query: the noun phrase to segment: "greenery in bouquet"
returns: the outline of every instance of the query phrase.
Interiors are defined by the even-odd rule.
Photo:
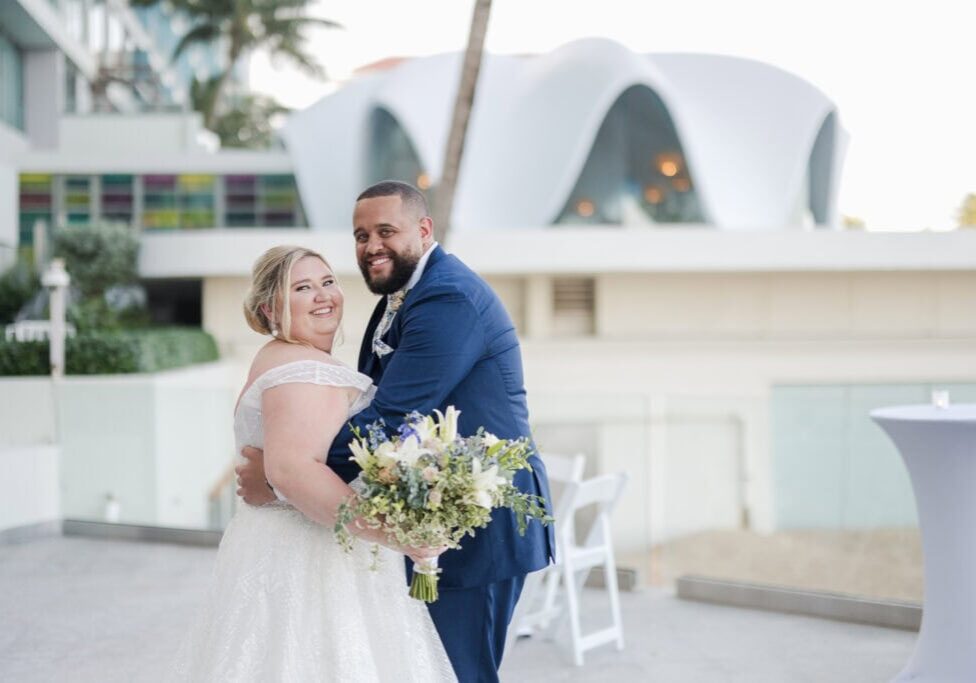
[[[451,405],[445,412],[435,411],[436,418],[411,412],[393,436],[389,436],[382,421],[370,425],[364,435],[356,429],[356,439],[350,445],[354,460],[363,470],[352,485],[357,495],[340,506],[335,528],[338,541],[348,550],[353,546],[349,526],[355,524],[381,530],[400,546],[460,548],[461,539],[488,525],[494,508],[507,508],[515,514],[520,531],[523,535],[532,518],[546,525],[552,521],[541,497],[521,492],[512,482],[517,471],[532,468],[528,460],[533,450],[528,439],[503,440],[479,428],[475,434],[463,438],[458,432],[458,411]],[[437,599],[437,568],[435,560],[415,565],[410,595],[430,603]]]

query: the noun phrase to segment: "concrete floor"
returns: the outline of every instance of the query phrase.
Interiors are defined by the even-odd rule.
[[[111,683],[162,680],[184,629],[203,595],[216,550],[172,545],[55,537],[0,547],[0,680],[21,683],[59,681]],[[662,588],[622,595],[627,647],[618,653],[609,646],[588,652],[584,668],[573,667],[554,644],[535,638],[519,641],[503,666],[503,680],[512,682],[643,681],[775,683],[888,681],[910,657],[916,633],[681,601]],[[585,602],[593,624],[601,617],[599,592],[588,592]]]

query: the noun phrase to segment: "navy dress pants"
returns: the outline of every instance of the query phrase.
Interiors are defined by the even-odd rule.
[[[484,586],[457,589],[439,588],[439,600],[427,606],[460,683],[496,683],[503,653],[507,629],[524,584],[525,576],[521,575]]]

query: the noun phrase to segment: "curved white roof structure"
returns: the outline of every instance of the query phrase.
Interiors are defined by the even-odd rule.
[[[452,221],[456,230],[536,227],[553,224],[571,199],[611,108],[628,92],[645,91],[664,107],[696,195],[697,220],[719,229],[780,229],[812,224],[836,225],[836,195],[846,138],[833,103],[810,83],[769,65],[739,58],[690,54],[638,54],[604,39],[585,39],[536,57],[486,55],[470,125]],[[347,229],[354,197],[369,182],[370,159],[375,153],[370,121],[377,111],[384,111],[397,122],[414,149],[419,165],[437,186],[460,67],[460,53],[408,60],[387,71],[363,76],[289,119],[285,132],[309,222],[315,229]]]

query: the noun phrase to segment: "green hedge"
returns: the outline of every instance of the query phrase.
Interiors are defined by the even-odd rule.
[[[218,359],[218,351],[213,337],[200,329],[175,327],[81,333],[66,341],[66,373],[70,375],[137,373],[147,373]],[[49,347],[47,342],[14,342],[0,341],[0,376],[23,375],[43,375],[49,372],[48,356]]]
[[[11,323],[20,309],[40,287],[40,281],[32,266],[24,262],[18,262],[0,276],[0,325]]]

